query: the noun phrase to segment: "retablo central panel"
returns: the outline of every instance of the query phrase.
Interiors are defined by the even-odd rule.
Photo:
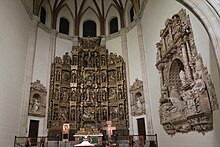
[[[51,77],[49,101],[48,122],[49,136],[55,136],[61,130],[64,123],[70,123],[70,130],[78,130],[81,128],[96,128],[100,129],[105,125],[107,120],[111,120],[118,130],[127,130],[128,126],[128,116],[127,93],[126,84],[125,63],[122,57],[112,53],[109,54],[105,46],[100,46],[101,38],[78,38],[78,46],[73,46],[72,51],[72,57],[67,53],[62,57],[56,57],[51,69]]]

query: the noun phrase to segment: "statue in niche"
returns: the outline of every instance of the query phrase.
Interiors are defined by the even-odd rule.
[[[40,95],[35,94],[33,98],[33,109],[32,107],[33,111],[38,111],[40,107],[40,101],[39,103]]]
[[[142,106],[143,108],[141,101],[140,102],[140,97],[138,97],[137,100],[137,105],[136,103],[137,107],[137,112],[141,113],[142,111]]]
[[[72,108],[71,113],[71,120],[74,121],[75,121],[75,110],[76,109]]]
[[[110,73],[109,71],[109,80],[110,84],[111,82],[115,82],[115,78],[116,74],[115,76],[115,71],[111,71]]]
[[[94,104],[93,98],[90,98],[94,95],[91,93],[93,93],[90,87],[87,87],[86,92],[86,97],[84,101],[85,103],[89,105]]]
[[[70,96],[71,94],[71,99],[74,100],[76,100],[76,92],[73,88],[71,92]]]
[[[130,89],[131,95],[131,114],[134,116],[139,116],[145,114],[146,109],[145,107],[145,103],[143,89],[143,82],[137,79],[135,79],[135,81],[131,87]]]
[[[99,121],[100,119],[100,109],[98,107],[96,110],[96,120]]]
[[[106,73],[104,72],[102,72],[102,83],[105,83],[106,81]]]
[[[173,18],[173,22],[172,26],[173,30],[172,35],[174,35],[174,38],[177,38],[180,34],[182,32],[181,27],[181,21],[179,15],[174,15]]]
[[[120,105],[119,108],[119,117],[122,121],[124,118],[124,110],[123,105]]]
[[[172,36],[168,34],[166,38],[168,48],[169,47],[170,47],[172,43]]]
[[[105,101],[106,101],[106,91],[107,91],[105,87],[102,91],[102,100]]]
[[[36,82],[31,83],[30,94],[29,103],[29,107],[28,114],[29,116],[33,116],[44,117],[46,112],[45,107],[46,109],[46,93],[47,95],[46,89],[40,82],[40,80],[36,80]]]
[[[55,91],[55,100],[59,100],[60,93],[58,88],[56,88]]]
[[[61,115],[61,120],[65,122],[68,120],[68,111],[66,110],[62,110],[61,108],[60,117]]]
[[[112,120],[116,119],[117,117],[118,110],[117,107],[110,107],[110,112],[111,112],[110,116]]]
[[[58,64],[62,64],[62,59],[59,57],[55,57],[55,63]]]
[[[67,99],[68,101],[68,94],[67,90],[63,90],[63,92],[61,96],[61,99],[66,101]]]
[[[186,79],[185,72],[182,70],[180,70],[179,75],[182,85],[185,85],[186,81]]]
[[[58,109],[56,107],[53,112],[54,112],[53,117],[54,120],[58,120]]]
[[[62,82],[64,83],[68,83],[68,82],[70,79],[70,73],[68,72],[63,72],[62,77]]]
[[[78,63],[77,56],[75,54],[73,57],[73,65],[78,65]]]
[[[200,96],[203,96],[205,92],[206,95],[205,87],[206,89],[206,86],[204,82],[200,77],[199,79],[199,75],[198,73],[194,73],[194,82],[191,84],[192,88],[192,94],[193,92],[192,96],[193,94],[196,110],[196,112],[200,112],[201,110],[200,106],[199,101]]]
[[[122,97],[122,90],[119,86],[118,91],[118,99],[120,100]]]
[[[61,79],[61,73],[59,69],[56,71],[56,81],[60,81]]]
[[[97,54],[95,58],[95,63],[97,67],[100,67],[100,59]]]
[[[116,99],[116,89],[114,88],[110,88],[109,93],[109,99]]]
[[[76,73],[72,72],[71,73],[71,82],[73,83],[77,83]]]
[[[66,52],[64,56],[63,54],[63,63],[69,65],[71,64],[71,58],[68,54],[68,52]]]
[[[105,66],[106,64],[106,60],[105,56],[101,56],[101,66]]]
[[[90,62],[91,56],[91,52],[89,52],[85,54],[84,52],[84,61],[85,65],[84,63],[85,67],[90,67],[92,65],[90,64],[91,60]]]
[[[165,85],[167,84],[163,84],[162,88],[161,89],[162,98],[168,98],[168,87]]]
[[[107,111],[104,107],[102,114],[102,120],[107,120]]]

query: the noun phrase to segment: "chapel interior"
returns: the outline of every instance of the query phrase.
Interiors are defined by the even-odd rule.
[[[130,147],[220,147],[220,111],[219,107],[220,101],[220,0],[214,0],[20,0],[16,1],[0,0],[0,48],[1,52],[0,93],[0,147],[20,147],[28,145],[43,147],[105,146]]]

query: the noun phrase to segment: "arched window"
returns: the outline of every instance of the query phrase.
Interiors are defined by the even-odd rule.
[[[69,21],[65,18],[60,18],[59,32],[65,34],[69,35]]]
[[[134,10],[133,5],[130,10],[130,22],[133,22],[134,18]]]
[[[41,7],[40,16],[40,22],[44,24],[45,24],[46,20],[46,9],[43,7]]]
[[[88,36],[92,37],[96,37],[96,23],[94,22],[95,21],[89,20],[83,23],[83,37],[88,37]]]
[[[112,34],[116,32],[118,32],[118,19],[119,18],[115,17],[111,19],[110,24],[110,34]]]

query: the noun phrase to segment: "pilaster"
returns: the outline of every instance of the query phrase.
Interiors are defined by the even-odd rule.
[[[136,22],[138,37],[139,51],[140,57],[141,69],[143,81],[143,88],[145,100],[146,115],[147,121],[147,133],[150,134],[154,134],[153,127],[152,118],[151,109],[149,93],[148,77],[147,72],[147,62],[145,54],[143,38],[142,28],[141,24],[141,20],[140,18],[136,20],[138,22]]]
[[[122,51],[122,55],[126,65],[126,73],[127,87],[130,87],[129,66],[128,54],[127,39],[126,29],[124,28],[120,30],[121,37]],[[132,116],[129,114],[131,114],[130,99],[130,92],[128,88],[127,92],[128,106],[129,122],[129,134],[133,134],[134,130],[133,132],[133,127]]]
[[[28,47],[26,63],[24,81],[23,90],[22,97],[23,97],[21,109],[22,109],[21,112],[19,132],[18,134],[21,136],[26,136],[28,131],[28,125],[27,127],[28,121],[28,108],[29,104],[30,88],[32,80],[33,74],[34,63],[36,48],[37,32],[38,28],[38,24],[40,20],[39,17],[33,15],[32,18],[32,22],[30,28],[29,36]]]
[[[47,72],[47,81],[45,86],[47,90],[46,103],[46,115],[44,119],[43,130],[43,135],[47,136],[48,135],[47,128],[47,122],[48,112],[49,100],[50,84],[51,70],[51,66],[54,61],[55,56],[56,44],[57,31],[53,29],[51,29],[49,30],[50,36],[49,48],[48,61],[49,61],[47,67],[48,65]]]

